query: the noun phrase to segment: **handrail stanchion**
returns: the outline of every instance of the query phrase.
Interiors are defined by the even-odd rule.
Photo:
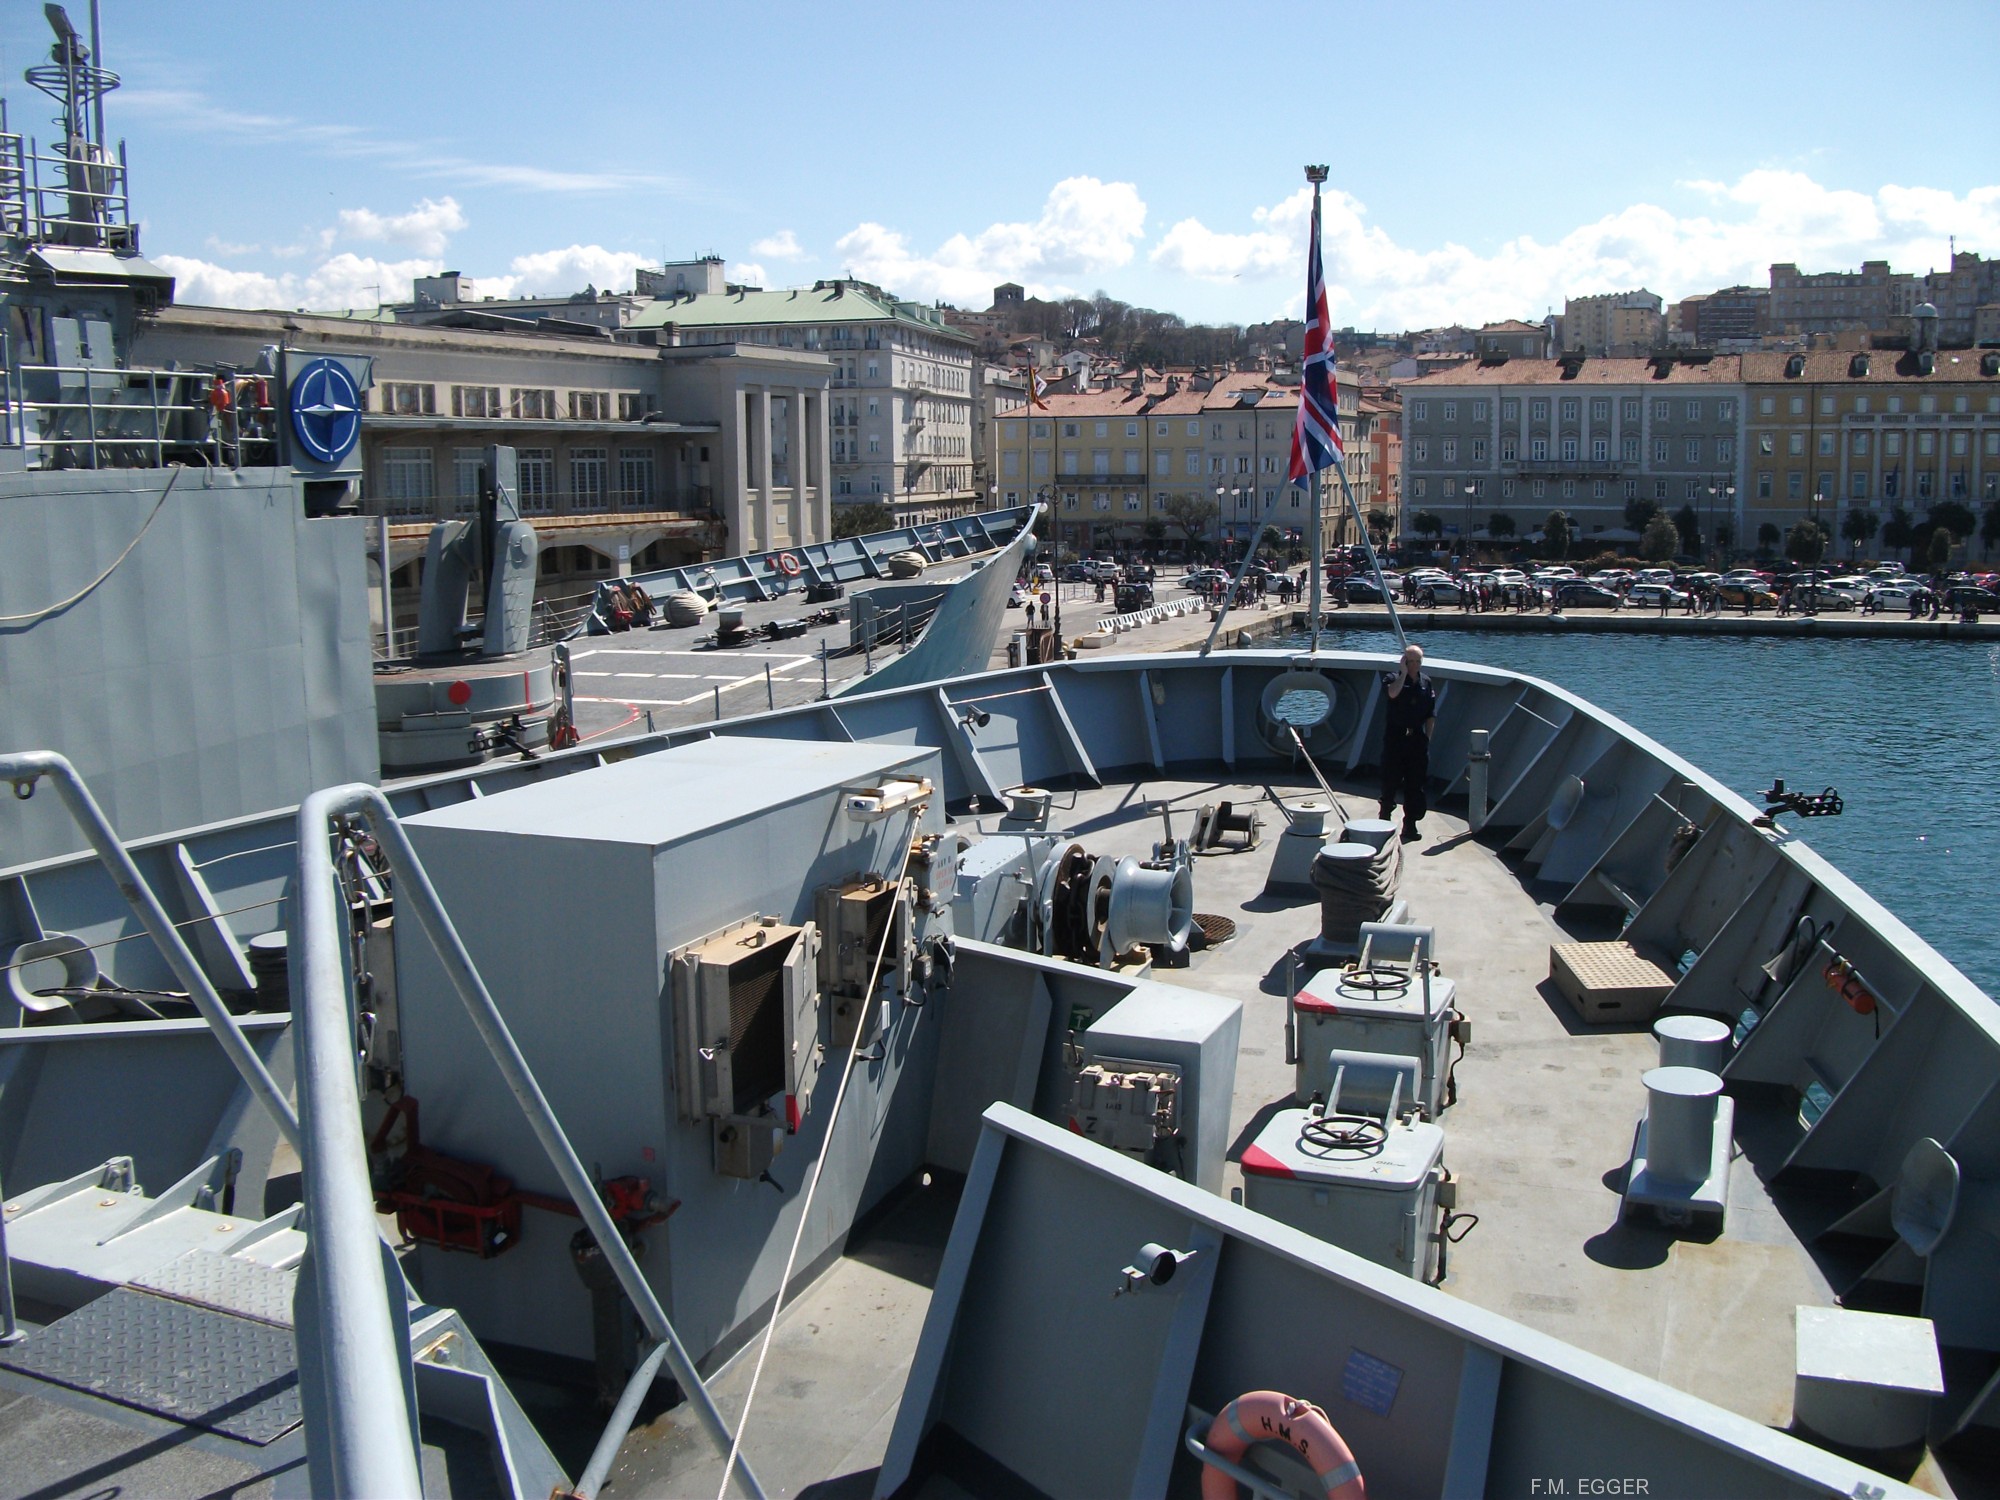
[[[300,1331],[300,1359],[314,1361],[317,1378],[301,1385],[309,1401],[307,1437],[324,1439],[313,1466],[339,1495],[415,1496],[423,1493],[407,1392],[411,1377],[395,1325],[360,1118],[344,927],[345,909],[327,842],[329,820],[348,800],[343,788],[308,796],[297,816],[298,875],[295,920],[303,963],[294,1027],[305,1141],[299,1150],[309,1231],[301,1292],[310,1295],[313,1325]]]
[[[20,1341],[24,1336],[18,1328],[11,1276],[11,1261],[7,1247],[4,1214],[0,1214],[0,1347],[5,1347]],[[4,1184],[0,1184],[0,1201],[4,1201]]]

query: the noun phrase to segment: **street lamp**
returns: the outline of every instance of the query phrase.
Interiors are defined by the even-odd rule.
[[[1461,572],[1469,565],[1469,557],[1472,528],[1471,523],[1472,501],[1478,492],[1478,483],[1469,477],[1462,488],[1465,497],[1464,512],[1464,519],[1459,540],[1460,562]]]

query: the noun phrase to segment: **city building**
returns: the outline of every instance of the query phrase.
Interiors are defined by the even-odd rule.
[[[998,420],[1003,416],[1020,410],[1028,404],[1028,376],[1004,366],[982,363],[977,366],[977,394],[973,410],[973,487],[985,509],[998,508],[999,480],[997,454]]]
[[[1863,512],[1877,528],[1897,506],[1916,518],[1944,501],[1977,510],[2000,501],[2000,351],[1927,349],[1914,350],[1775,352],[1742,356],[1742,374],[1746,389],[1745,540],[1751,542],[1766,523],[1783,532],[1800,519],[1816,516],[1844,550],[1848,514]]]
[[[267,349],[336,350],[372,361],[372,387],[363,394],[361,511],[391,522],[391,570],[413,612],[418,559],[435,520],[473,514],[485,447],[501,443],[517,449],[521,507],[541,545],[539,593],[569,596],[617,573],[824,540],[830,535],[826,412],[832,366],[825,357],[737,344],[679,351],[556,334],[410,325],[387,320],[174,305],[143,323],[135,342],[134,361],[157,367],[257,369]]]
[[[1555,361],[1486,361],[1403,385],[1403,532],[1411,533],[1424,512],[1438,519],[1447,542],[1473,545],[1493,538],[1496,515],[1501,536],[1535,535],[1551,510],[1563,510],[1572,520],[1581,546],[1629,544],[1638,538],[1625,523],[1626,502],[1644,499],[1671,513],[1690,503],[1707,522],[1739,472],[1743,396],[1736,359],[1592,358],[1571,354]]]
[[[1642,288],[1632,291],[1566,299],[1561,325],[1561,350],[1595,357],[1642,357],[1665,344],[1666,321],[1661,297]]]
[[[1992,338],[1992,317],[1989,313],[1986,333],[1981,333],[1979,310],[2000,304],[2000,261],[1983,260],[1977,253],[1952,251],[1950,270],[1931,273],[1923,279],[1922,299],[1935,307],[1938,314],[1938,339],[1942,345],[1964,345]]]
[[[1209,381],[1185,381],[1178,375],[1129,377],[1104,389],[1045,395],[1042,404],[998,419],[999,499],[1004,508],[1042,498],[1052,506],[1061,542],[1074,550],[1152,542],[1245,540],[1261,520],[1303,543],[1312,523],[1307,489],[1287,484],[1299,389],[1255,372],[1230,372]],[[1352,489],[1364,512],[1374,503],[1374,462],[1357,385],[1342,371],[1338,413]],[[1328,544],[1354,537],[1337,480],[1328,476],[1320,488]],[[1200,534],[1189,539],[1176,515],[1202,515]]]
[[[1536,359],[1548,357],[1548,333],[1543,326],[1518,320],[1507,320],[1482,326],[1474,335],[1472,352],[1482,356],[1504,354],[1511,358]]]
[[[1388,536],[1402,535],[1403,483],[1402,395],[1394,387],[1364,387],[1359,394],[1359,413],[1366,423],[1367,437],[1371,450],[1370,460],[1372,501],[1364,509],[1364,515],[1373,510],[1384,510],[1390,517]]]
[[[1769,289],[1744,286],[1735,286],[1689,297],[1676,304],[1670,332],[1685,335],[1677,343],[1710,350],[1740,350],[1755,347],[1766,330],[1772,297]]]
[[[875,501],[893,506],[900,524],[940,519],[975,509],[982,501],[973,484],[973,339],[948,325],[935,307],[899,300],[865,282],[837,278],[790,290],[706,292],[654,301],[637,312],[620,335],[627,339],[650,339],[665,347],[710,348],[734,344],[804,351],[832,360],[832,473],[835,504]]]
[[[1768,332],[1793,335],[1856,332],[1890,332],[1900,329],[1922,297],[1918,277],[1905,273],[1893,273],[1887,261],[1865,261],[1858,272],[1801,273],[1795,263],[1774,263],[1770,269],[1770,297],[1767,322]]]
[[[1482,540],[1494,513],[1506,513],[1520,536],[1536,531],[1551,508],[1570,514],[1583,546],[1636,541],[1623,519],[1625,502],[1646,498],[1671,515],[1692,504],[1706,545],[1724,540],[1726,552],[1749,552],[1815,516],[1843,546],[1849,513],[1862,513],[1877,530],[1896,506],[1921,519],[1932,506],[1953,501],[1975,510],[2000,502],[2000,350],[1939,348],[1935,314],[1920,306],[1910,350],[1767,352],[1642,360],[1572,359],[1541,365],[1510,363],[1449,372],[1404,388],[1404,530],[1426,509],[1442,522],[1446,537]]]

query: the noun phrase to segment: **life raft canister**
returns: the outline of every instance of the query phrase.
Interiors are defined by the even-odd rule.
[[[1282,1442],[1301,1456],[1319,1477],[1326,1500],[1365,1500],[1365,1485],[1352,1452],[1322,1410],[1308,1401],[1265,1389],[1240,1395],[1215,1417],[1204,1440],[1209,1449],[1223,1459],[1238,1461],[1254,1442],[1266,1441]],[[1218,1468],[1205,1464],[1201,1490],[1203,1500],[1237,1500],[1238,1482]]]

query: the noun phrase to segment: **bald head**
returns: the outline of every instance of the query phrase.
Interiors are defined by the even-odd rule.
[[[1414,644],[1406,645],[1401,657],[1402,664],[1412,675],[1421,671],[1424,653],[1421,647]]]

